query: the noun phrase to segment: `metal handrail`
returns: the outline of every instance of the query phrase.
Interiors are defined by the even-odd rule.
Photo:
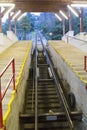
[[[86,45],[87,43],[87,41],[83,40],[80,39],[73,36],[66,35],[64,36],[67,36],[67,42],[68,44],[68,39],[69,37],[77,40],[85,43]],[[83,43],[82,45],[84,45]]]
[[[3,115],[2,112],[3,114],[2,109],[2,101],[11,83],[13,80],[13,90],[15,90],[15,61],[13,57],[3,70],[0,75],[0,128],[3,128],[4,127],[3,122]],[[3,75],[10,66],[11,64],[12,66],[12,75],[8,83],[7,84],[5,89],[3,93],[1,91],[1,79]]]

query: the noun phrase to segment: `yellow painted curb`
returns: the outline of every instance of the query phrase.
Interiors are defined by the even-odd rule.
[[[12,91],[12,97],[8,104],[8,109],[4,117],[3,118],[3,122],[5,126],[6,124],[6,120],[11,110],[11,105],[14,99],[16,91],[14,91],[16,90]]]

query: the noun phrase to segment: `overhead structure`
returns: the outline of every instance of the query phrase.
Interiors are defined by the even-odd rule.
[[[84,31],[83,27],[82,23],[83,25],[83,14],[81,9],[81,13],[79,15],[78,11],[75,11],[77,10],[72,7],[87,7],[87,1],[85,0],[86,1],[76,0],[32,0],[34,1],[30,0],[0,0],[0,7],[2,8],[1,13],[0,22],[0,26],[2,25],[2,21],[1,23],[3,16],[4,18],[7,13],[9,17],[9,29],[10,31],[11,29],[11,21],[10,21],[12,18],[15,22],[15,26],[16,25],[16,21],[21,19],[26,13],[24,12],[54,12],[58,15],[55,16],[61,21],[63,21],[63,19],[64,19],[68,20],[69,18],[70,27],[69,27],[70,29],[68,30],[72,30],[71,21],[71,17],[68,12],[69,12],[69,10],[77,16],[77,17],[80,16],[80,32]],[[12,16],[8,14],[12,12],[12,10],[14,14]],[[60,15],[58,13],[59,11]],[[14,8],[15,6],[15,10]],[[1,28],[0,30],[2,30]]]
[[[81,4],[85,2],[86,3],[87,3],[86,0],[85,1],[77,0],[32,0],[34,1],[30,0],[0,0],[0,3],[12,3],[16,5],[16,9],[18,10],[22,10],[24,12],[57,12],[61,9],[66,10],[67,5],[76,4],[82,3]]]
[[[69,5],[67,5],[68,9],[77,17],[79,17],[79,13],[73,8]]]

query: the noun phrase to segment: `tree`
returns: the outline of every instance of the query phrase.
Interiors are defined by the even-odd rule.
[[[72,31],[73,29],[75,34],[76,34],[80,32],[80,19],[77,17],[73,16],[72,19],[72,23],[73,27],[72,25]]]
[[[6,22],[2,24],[2,31],[5,35],[7,33],[8,29],[8,20],[6,20]]]
[[[26,16],[21,19],[19,25],[20,23],[20,26],[24,33],[24,38],[22,39],[26,39],[26,34],[30,31],[31,27],[29,18]]]

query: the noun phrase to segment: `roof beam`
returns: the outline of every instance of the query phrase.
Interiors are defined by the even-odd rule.
[[[36,1],[32,2],[34,1],[31,1],[27,2],[23,3],[25,2],[19,2],[15,3],[16,5],[16,9],[18,9],[22,10],[26,12],[57,12],[61,9],[67,8],[66,7],[67,5],[66,4],[62,4],[56,1],[57,2],[53,1],[46,1],[48,2],[44,1]]]

